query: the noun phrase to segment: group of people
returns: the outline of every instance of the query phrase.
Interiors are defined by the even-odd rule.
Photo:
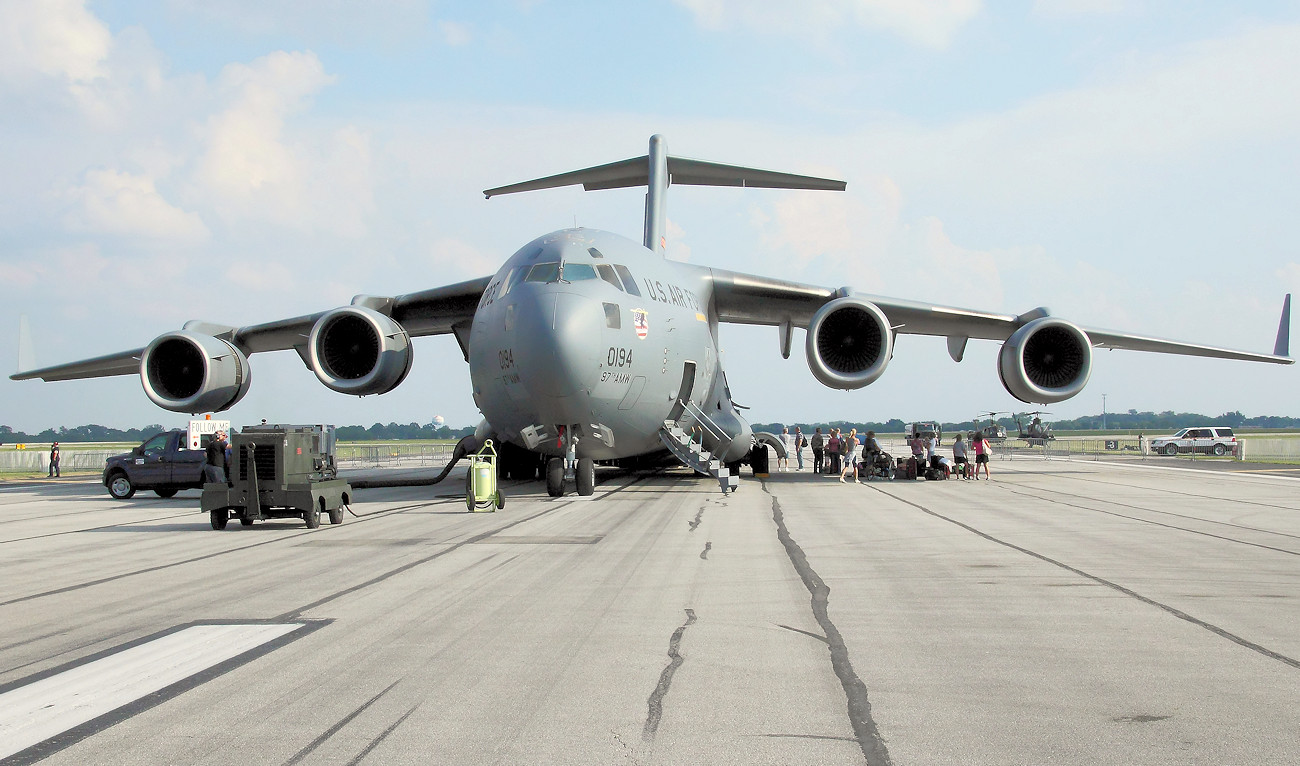
[[[786,455],[778,457],[778,471],[789,471],[789,455],[794,454],[798,472],[804,469],[803,449],[811,446],[813,474],[837,475],[842,483],[851,473],[854,480],[860,482],[859,465],[869,474],[878,457],[883,451],[873,431],[867,431],[864,437],[859,437],[857,429],[852,427],[847,434],[833,427],[825,437],[820,427],[816,428],[810,440],[797,425],[792,434],[788,427],[782,429],[781,439],[786,449]],[[972,434],[969,446],[962,434],[958,434],[952,446],[952,469],[964,478],[978,479],[981,466],[986,480],[990,480],[988,465],[991,445],[981,430]],[[919,468],[929,467],[941,471],[946,460],[939,456],[940,440],[936,433],[927,437],[919,435],[908,443]],[[973,464],[970,459],[972,452],[974,456]]]
[[[992,450],[991,445],[982,431],[976,431],[971,436],[969,447],[961,433],[957,435],[952,447],[952,470],[956,472],[964,479],[972,478],[978,481],[980,468],[983,467],[985,479],[990,481],[988,462]],[[912,455],[918,466],[928,466],[934,470],[942,470],[944,459],[938,455],[940,440],[936,433],[927,438],[918,434],[910,443]],[[974,452],[974,463],[970,463],[969,452]]]
[[[855,481],[860,481],[859,470],[859,455],[863,465],[868,466],[883,452],[873,431],[867,431],[864,437],[859,436],[856,428],[851,428],[847,434],[836,428],[831,428],[825,436],[818,426],[809,440],[803,433],[798,425],[792,435],[787,427],[782,429],[781,439],[786,448],[787,456],[778,458],[778,471],[790,471],[788,455],[794,454],[799,472],[804,468],[803,448],[810,447],[812,452],[812,471],[816,474],[837,475],[842,483],[850,473]]]

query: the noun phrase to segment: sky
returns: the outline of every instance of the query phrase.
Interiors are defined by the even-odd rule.
[[[193,318],[241,326],[347,305],[355,294],[395,295],[488,275],[531,238],[575,224],[641,238],[644,190],[550,190],[483,200],[482,189],[645,154],[649,136],[661,133],[675,155],[846,180],[846,193],[678,187],[668,193],[668,258],[885,296],[1017,314],[1042,305],[1077,324],[1269,353],[1285,293],[1300,292],[1300,251],[1295,234],[1300,170],[1300,3],[1088,0],[716,0],[389,2],[334,0],[0,0],[0,369],[17,370],[20,316],[27,316],[37,367],[135,348]],[[830,391],[811,377],[797,330],[794,354],[782,360],[776,329],[723,325],[719,341],[733,396],[754,422],[964,420],[984,411],[1026,411],[998,382],[996,342],[971,341],[962,364],[950,360],[943,338],[900,336],[886,374],[858,392]],[[291,351],[254,355],[251,393],[229,413],[232,422],[425,423],[440,415],[455,428],[478,423],[465,362],[450,336],[416,339],[412,374],[392,393],[358,399],[328,391]],[[1090,385],[1049,412],[1064,417],[1129,410],[1300,416],[1296,367],[1096,350]],[[93,423],[122,428],[187,420],[150,404],[137,376],[53,383],[0,380],[0,423],[21,431]]]

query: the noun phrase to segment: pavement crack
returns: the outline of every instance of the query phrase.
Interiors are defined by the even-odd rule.
[[[700,555],[700,559],[707,560],[708,553],[711,549],[711,542],[706,542],[705,546]]]
[[[866,685],[854,671],[847,647],[842,636],[829,616],[829,599],[830,589],[811,566],[804,551],[788,532],[779,500],[763,481],[761,489],[772,497],[772,513],[778,536],[791,562],[810,593],[814,616],[825,634],[833,669],[845,692],[850,723],[866,762],[871,766],[892,766],[892,759],[872,715]]]
[[[668,651],[670,662],[661,673],[657,686],[648,699],[648,714],[643,730],[643,739],[652,740],[656,733],[662,717],[663,707],[663,700],[669,689],[673,676],[684,660],[679,649],[685,630],[697,620],[693,609],[686,608],[687,620],[675,630],[670,639]]]

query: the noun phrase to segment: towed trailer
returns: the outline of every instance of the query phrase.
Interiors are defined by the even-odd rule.
[[[333,426],[260,425],[247,427],[231,439],[230,477],[226,484],[205,483],[200,508],[209,515],[213,530],[223,530],[230,518],[238,518],[244,527],[258,521],[277,518],[302,518],[309,529],[319,528],[322,515],[327,515],[331,524],[341,524],[353,491],[346,480],[338,479],[335,458],[335,434]]]

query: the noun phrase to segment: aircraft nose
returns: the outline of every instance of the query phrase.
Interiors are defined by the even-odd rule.
[[[593,388],[599,370],[600,350],[598,346],[604,319],[603,311],[597,302],[577,294],[555,291],[539,292],[528,306],[520,306],[520,317],[516,328],[520,342],[515,352],[521,363],[520,368],[530,390],[539,395],[554,397],[567,397]]]

